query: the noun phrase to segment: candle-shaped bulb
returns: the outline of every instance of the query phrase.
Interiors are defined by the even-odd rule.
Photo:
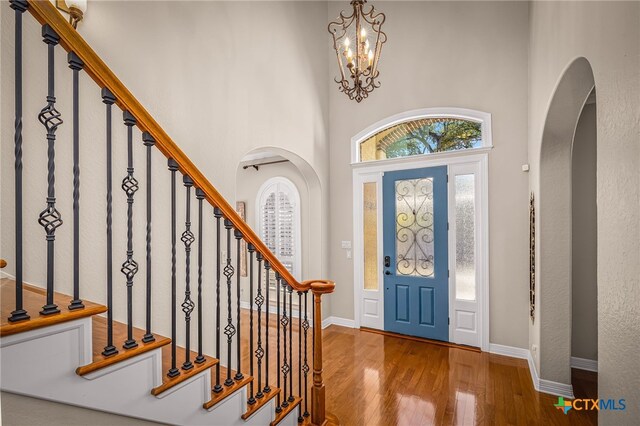
[[[367,65],[371,66],[373,61],[373,51],[370,50],[368,53],[368,60],[369,64]]]
[[[353,54],[351,49],[349,48],[348,47],[347,54],[347,58],[350,59],[352,58]]]
[[[347,48],[350,46],[350,41],[348,37],[346,37],[344,41],[344,45],[346,49]]]
[[[366,29],[364,28],[362,28],[360,34],[361,38],[363,38],[363,40],[366,36]]]

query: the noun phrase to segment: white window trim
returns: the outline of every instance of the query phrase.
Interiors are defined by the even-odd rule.
[[[366,161],[361,162],[359,144],[379,132],[388,128],[402,123],[419,119],[430,118],[455,118],[477,122],[481,123],[481,146],[477,148],[473,148],[437,153],[417,155],[412,157],[427,157],[438,156],[453,153],[464,153],[477,152],[488,148],[492,148],[491,118],[491,114],[484,112],[469,109],[449,107],[442,108],[426,108],[413,110],[397,114],[379,121],[360,132],[351,139],[351,165],[385,162],[394,162],[405,159],[410,157],[402,157],[398,158]]]
[[[491,114],[456,108],[428,108],[399,114],[381,121],[369,127],[352,138],[352,160],[357,160],[359,143],[379,131],[401,122],[432,116],[447,116],[482,121],[483,147],[390,159],[352,163],[353,183],[353,215],[354,301],[354,319],[356,328],[363,326],[384,329],[384,298],[382,268],[378,267],[379,285],[379,299],[382,309],[377,327],[374,323],[362,324],[362,302],[365,292],[364,288],[363,253],[364,237],[362,227],[363,201],[363,182],[377,182],[378,192],[378,260],[382,266],[383,231],[382,226],[382,177],[384,172],[445,165],[452,170],[467,164],[476,169],[476,192],[479,197],[476,205],[477,265],[477,274],[478,280],[476,284],[478,329],[478,339],[481,350],[488,351],[490,339],[489,334],[489,236],[488,187],[488,154],[493,147],[491,137]],[[451,256],[451,249],[455,250],[455,233],[449,232],[449,269],[453,271],[455,267],[455,256]],[[449,315],[454,314],[455,300],[455,292],[454,283],[450,277]],[[449,333],[450,341],[455,343],[454,320],[452,317]],[[448,212],[448,219],[450,223],[456,218],[453,209],[449,205]],[[451,198],[451,181],[448,191]]]
[[[256,229],[259,235],[262,235],[261,218],[262,220],[262,200],[265,195],[267,189],[273,185],[282,185],[286,187],[293,196],[294,210],[293,218],[294,222],[293,226],[294,250],[295,252],[293,257],[294,269],[292,274],[297,280],[301,281],[301,267],[301,207],[300,196],[297,186],[290,180],[281,176],[277,176],[269,179],[262,184],[257,192],[256,201]],[[273,254],[277,257],[276,253]]]

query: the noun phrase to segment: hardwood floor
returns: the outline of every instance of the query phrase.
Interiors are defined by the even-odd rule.
[[[498,425],[534,425],[545,424],[562,425],[566,424],[587,425],[597,424],[597,412],[570,410],[566,416],[554,407],[558,397],[535,392],[526,361],[502,356],[448,347],[335,326],[331,326],[324,330],[324,375],[327,392],[327,409],[338,417],[343,425],[471,425],[475,424]],[[576,370],[574,382],[578,396],[596,397],[595,374]]]
[[[597,425],[597,412],[571,410],[565,415],[554,407],[558,397],[535,392],[526,361],[487,353],[332,325],[323,331],[324,347],[324,379],[326,387],[327,409],[330,413],[336,415],[342,425],[449,425],[535,425],[542,424],[565,425]],[[572,378],[576,397],[597,398],[596,374],[574,369]],[[273,390],[277,385],[276,343],[277,325],[275,315],[270,315],[270,383]],[[242,310],[242,334],[243,342],[242,371],[249,374],[249,316],[247,310]],[[289,361],[296,372],[299,367],[298,346],[298,318],[291,320],[293,327],[291,336],[294,343]],[[35,312],[42,303],[43,295],[41,289],[31,288],[25,294],[27,305]],[[2,291],[3,314],[8,311],[12,293],[7,281],[1,280],[0,287]],[[100,339],[104,319],[95,317],[96,339]],[[293,379],[294,396],[301,395],[297,373]],[[170,361],[167,351],[170,346],[164,346],[164,373]],[[311,367],[312,341],[310,331],[307,351]],[[100,312],[105,308],[87,302],[87,311],[94,309]],[[118,328],[116,343],[121,344],[124,339],[124,332]],[[68,296],[57,295],[61,305],[68,302]],[[8,329],[14,328],[3,319],[2,326]],[[308,378],[309,398],[312,379],[311,371]],[[297,409],[303,412],[306,404],[303,400]],[[255,370],[252,384],[257,389]],[[94,342],[99,350],[104,344]],[[226,360],[226,352],[222,350],[221,357]],[[78,311],[74,311],[65,315],[77,315]]]

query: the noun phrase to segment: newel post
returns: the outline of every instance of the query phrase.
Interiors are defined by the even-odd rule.
[[[311,394],[311,424],[318,426],[323,426],[327,424],[325,405],[325,388],[322,375],[323,369],[322,325],[322,311],[321,298],[323,294],[332,293],[335,287],[335,283],[331,281],[315,281],[311,283],[311,290],[313,294],[314,305],[313,328],[313,384]]]

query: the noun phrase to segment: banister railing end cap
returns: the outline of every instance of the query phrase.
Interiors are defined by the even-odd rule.
[[[309,286],[314,294],[328,294],[333,292],[335,288],[335,282],[330,280],[309,280],[301,283],[306,286]]]

